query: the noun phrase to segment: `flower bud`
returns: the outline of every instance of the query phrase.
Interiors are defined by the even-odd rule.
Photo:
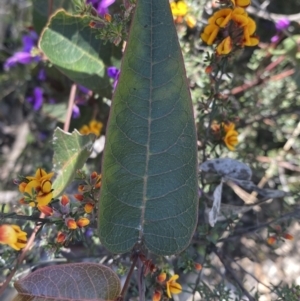
[[[84,209],[86,213],[91,213],[92,212],[94,208],[94,204],[90,203],[86,203],[88,204],[85,204]]]
[[[81,194],[74,194],[74,196],[77,200],[81,202],[82,201],[84,200],[84,196]]]
[[[156,278],[157,282],[161,283],[165,281],[166,279],[166,275],[167,277],[166,273],[160,273]]]
[[[78,219],[77,222],[78,227],[82,228],[83,227],[87,226],[90,222],[90,220],[88,218],[82,217]]]
[[[67,219],[66,219],[65,223],[68,228],[68,229],[73,230],[77,229],[77,225],[75,220],[71,218]]]
[[[58,232],[56,239],[56,242],[59,243],[63,243],[66,239],[66,234],[65,234],[62,232]]]

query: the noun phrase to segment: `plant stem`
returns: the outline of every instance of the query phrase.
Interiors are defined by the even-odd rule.
[[[126,279],[120,295],[124,301],[125,294],[129,285],[130,281],[132,275],[138,259],[138,254],[137,254],[133,256],[135,257],[134,258]]]

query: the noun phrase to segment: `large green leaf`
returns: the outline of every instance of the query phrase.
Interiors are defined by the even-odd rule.
[[[104,44],[100,39],[96,39],[94,29],[89,27],[90,17],[74,16],[67,13],[63,10],[58,10],[52,17],[49,24],[44,30],[40,39],[39,46],[53,64],[61,71],[72,80],[98,93],[102,96],[110,97],[112,88],[108,77],[106,73],[106,66],[112,65],[121,58],[121,49],[110,43]]]
[[[54,133],[53,142],[54,153],[53,160],[53,170],[58,174],[53,184],[53,197],[55,198],[59,196],[71,182],[76,174],[77,170],[82,168],[91,153],[93,142],[95,135],[91,134],[87,135],[81,135],[78,131],[74,130],[72,134],[64,131],[59,128],[57,128]]]
[[[53,12],[60,8],[63,8],[69,11],[72,11],[72,2],[74,1],[66,0],[54,0],[50,1],[48,0],[32,0],[32,4],[33,12],[32,11],[33,24],[35,31],[39,34],[41,33],[43,29],[46,25],[49,17]],[[51,12],[49,11],[51,8]],[[49,4],[52,3],[52,5]]]
[[[90,263],[75,263],[69,264],[52,266],[40,269],[15,283],[18,294],[12,301],[67,301],[95,301],[114,300],[120,295],[120,281],[116,273],[109,268],[100,264]]]
[[[120,79],[114,95],[109,122],[103,164],[103,179],[99,207],[99,232],[101,241],[112,253],[120,253],[128,251],[138,242],[143,242],[148,249],[157,254],[166,255],[180,252],[187,246],[193,234],[197,220],[198,199],[197,186],[197,159],[196,136],[192,105],[181,52],[168,0],[139,0],[132,23],[128,42],[122,63]]]

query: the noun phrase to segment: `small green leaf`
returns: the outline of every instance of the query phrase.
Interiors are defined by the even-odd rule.
[[[139,0],[132,23],[128,41],[122,64],[119,82],[115,92],[110,115],[102,169],[103,177],[99,206],[99,233],[102,244],[115,254],[130,251],[138,242],[142,242],[151,252],[161,255],[168,255],[181,252],[188,246],[197,222],[198,207],[197,159],[196,133],[191,99],[179,43],[170,8],[169,0]]]
[[[54,190],[53,195],[54,198],[58,197],[65,189],[70,183],[73,179],[77,170],[82,168],[91,153],[91,150],[95,137],[93,134],[85,135],[81,135],[76,129],[71,134],[62,130],[59,128],[57,128],[54,133],[53,144],[54,151],[53,162],[53,169],[58,174],[52,186]]]
[[[39,46],[48,58],[56,67],[73,81],[86,87],[100,94],[100,96],[110,97],[112,88],[108,77],[106,73],[106,67],[115,64],[121,58],[121,49],[110,43],[104,44],[100,39],[96,39],[94,30],[89,25],[90,17],[74,16],[67,13],[63,10],[58,10],[52,17],[49,24],[44,30],[40,39]]]
[[[15,282],[15,287],[18,291],[18,295],[12,301],[46,301],[50,300],[55,301],[63,301],[67,300],[74,301],[87,301],[91,300],[96,301],[114,300],[119,296],[121,287],[119,278],[116,273],[109,268],[100,264],[88,263],[71,263],[73,264],[68,264],[52,266],[40,269],[34,272],[23,279]]]

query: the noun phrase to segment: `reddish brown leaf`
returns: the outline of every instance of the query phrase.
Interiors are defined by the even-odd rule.
[[[19,294],[12,301],[97,301],[101,301],[114,300],[119,296],[121,287],[119,279],[116,273],[109,268],[100,264],[90,263],[75,263],[71,264],[58,265],[44,268],[38,270],[19,281],[14,284]]]

